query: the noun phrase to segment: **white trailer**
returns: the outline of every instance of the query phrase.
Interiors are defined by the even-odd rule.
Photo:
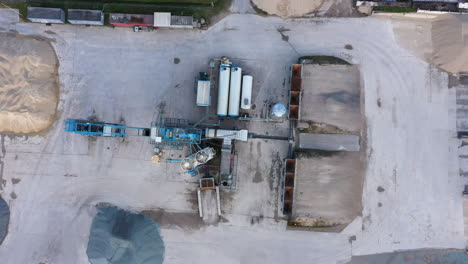
[[[243,109],[251,109],[251,103],[252,105],[251,99],[252,95],[252,91],[253,77],[249,75],[244,75],[242,81],[242,94],[240,106]]]
[[[209,106],[210,104],[210,81],[206,80],[198,80],[197,83],[197,92],[196,105],[199,106]]]
[[[238,117],[239,115],[240,100],[241,92],[242,70],[240,67],[236,66],[232,66],[231,71],[230,89],[229,98],[229,108],[228,115],[232,117]]]
[[[217,111],[217,115],[220,116],[227,116],[228,110],[229,96],[230,74],[230,65],[228,64],[221,64],[220,66],[218,94]]]

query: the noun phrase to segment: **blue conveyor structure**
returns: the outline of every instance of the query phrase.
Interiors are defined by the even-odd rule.
[[[65,126],[64,130],[67,132],[71,132],[87,136],[97,136],[120,137],[131,136],[150,137],[150,128],[131,127],[119,124],[115,124],[82,120],[76,119],[69,119],[65,122]]]
[[[94,121],[75,119],[68,119],[65,123],[64,131],[89,136],[122,137],[130,136],[149,137],[151,143],[158,147],[165,148],[163,147],[179,148],[186,144],[200,144],[202,137],[202,130],[194,127],[188,127],[188,123],[183,120],[171,119],[166,120],[162,125],[154,124],[149,128],[133,127],[120,124],[107,123]]]

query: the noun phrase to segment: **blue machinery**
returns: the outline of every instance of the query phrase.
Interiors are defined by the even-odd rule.
[[[183,119],[167,118],[160,118],[159,124],[153,123],[150,130],[150,143],[154,144],[162,148],[172,148],[179,149],[183,145],[189,144],[190,145],[195,144],[197,145],[201,143],[202,135],[202,131],[201,129],[189,126],[188,120]]]
[[[133,127],[117,124],[105,123],[74,119],[70,119],[65,122],[65,126],[64,131],[83,135],[88,136],[103,136],[114,137],[137,136],[146,137],[150,136],[150,129],[145,128]]]
[[[216,155],[216,151],[211,147],[201,148],[201,144],[204,130],[206,139],[213,138],[222,138],[229,147],[222,151],[222,159],[220,171],[221,172],[220,183],[227,188],[235,188],[235,182],[232,168],[233,161],[232,148],[233,140],[247,141],[248,130],[243,130],[239,131],[219,129],[200,129],[197,125],[202,125],[206,127],[215,127],[220,125],[220,119],[217,124],[202,124],[209,116],[207,106],[205,115],[201,120],[194,124],[190,125],[187,119],[163,118],[164,113],[165,101],[160,104],[159,118],[156,122],[151,124],[150,128],[133,127],[122,124],[108,123],[89,120],[73,119],[66,120],[65,124],[64,131],[87,136],[97,136],[123,138],[128,136],[145,137],[149,138],[149,142],[154,145],[154,150],[152,160],[154,162],[160,162],[163,155],[162,149],[181,149],[185,146],[189,147],[190,154],[182,160],[167,158],[163,161],[170,162],[180,162],[182,169],[192,175],[197,175],[199,167],[206,163]],[[229,95],[226,92],[226,101]],[[222,61],[228,61],[225,57]],[[229,80],[225,83],[229,86]]]
[[[154,145],[153,162],[159,162],[163,153],[162,149],[182,149],[185,145],[189,145],[190,155],[201,150],[200,144],[202,140],[202,130],[190,125],[187,119],[167,118],[163,117],[164,113],[165,103],[163,102],[160,107],[158,122],[152,123],[150,128],[144,128],[127,126],[123,124],[117,124],[100,122],[87,120],[73,119],[68,119],[65,123],[64,131],[87,136],[98,136],[122,138],[128,136],[149,137],[150,143]],[[192,175],[198,174],[198,166],[191,168],[182,168],[187,172]],[[170,159],[166,159],[167,162],[179,162],[183,163],[182,161]]]
[[[170,118],[172,119],[163,119],[162,124],[152,124],[151,128],[147,128],[133,127],[120,124],[116,124],[99,122],[74,119],[70,119],[66,121],[64,131],[89,136],[122,137],[130,136],[149,137],[151,143],[162,149],[167,148],[179,149],[184,145],[189,144],[189,145],[201,143],[202,134],[202,130],[197,128],[189,127],[187,120]]]
[[[233,140],[248,141],[248,130],[231,130],[207,128],[203,130],[194,126],[189,124],[188,120],[183,119],[165,118],[160,117],[158,123],[152,123],[150,128],[131,127],[123,124],[118,124],[76,119],[68,119],[65,123],[65,131],[87,136],[99,136],[121,138],[128,136],[147,137],[150,143],[154,145],[154,149],[152,161],[156,163],[160,161],[163,154],[162,149],[181,149],[185,146],[189,147],[190,155],[182,159],[175,159],[167,158],[162,161],[181,164],[181,168],[194,177],[199,174],[199,168],[215,156],[216,152],[213,148],[209,147],[202,149],[200,145],[203,135],[206,139],[215,138],[223,138],[223,143],[221,153],[220,176],[220,183],[224,188],[236,189],[235,176],[233,173],[233,164],[232,146]]]
[[[158,162],[162,154],[161,150],[167,148],[176,149],[180,149],[185,145],[189,145],[190,149],[191,155],[183,160],[173,159],[166,159],[167,162],[176,162],[181,163],[182,168],[191,175],[195,176],[199,174],[199,165],[206,163],[207,160],[201,163],[199,162],[195,164],[196,161],[192,158],[193,152],[199,153],[206,152],[206,150],[201,150],[200,144],[202,139],[202,130],[188,125],[188,121],[183,119],[162,119],[162,124],[153,123],[151,128],[145,128],[133,127],[117,124],[99,122],[74,119],[68,119],[65,123],[65,131],[87,136],[98,136],[122,138],[127,136],[150,137],[150,143],[155,145],[155,154]],[[214,158],[214,149],[212,154],[209,159]]]

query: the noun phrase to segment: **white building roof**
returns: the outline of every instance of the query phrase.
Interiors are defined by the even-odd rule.
[[[171,13],[167,12],[155,12],[154,15],[154,26],[157,27],[170,27],[171,25]]]
[[[197,106],[209,106],[210,104],[210,81],[200,80],[198,80],[197,83],[197,97],[196,102]]]
[[[205,137],[208,138],[222,138],[229,143],[231,142],[228,142],[232,140],[247,141],[248,139],[248,130],[234,130],[218,129],[206,128]]]

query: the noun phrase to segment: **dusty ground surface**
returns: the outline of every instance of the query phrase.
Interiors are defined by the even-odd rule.
[[[353,257],[351,261],[347,262],[349,264],[370,264],[374,263],[385,264],[403,264],[426,263],[446,263],[461,264],[466,263],[468,257],[465,251],[460,250],[442,249],[424,249],[420,250],[416,250],[392,253],[388,253],[372,255],[359,256]]]
[[[357,65],[327,65],[305,64],[302,70],[302,92],[300,116],[301,121],[312,121],[316,123],[325,123],[339,128],[346,131],[359,133],[362,127],[362,122],[360,102],[360,98],[361,89],[359,69]]]
[[[340,260],[349,260],[351,256],[418,248],[464,248],[461,190],[463,183],[459,175],[458,142],[455,138],[455,90],[448,88],[447,74],[439,71],[400,46],[395,40],[391,21],[375,18],[351,19],[305,19],[286,20],[248,15],[230,15],[206,31],[158,30],[152,33],[135,33],[130,29],[119,29],[62,25],[51,26],[7,22],[0,25],[5,31],[16,30],[21,33],[52,37],[60,63],[61,98],[59,119],[45,135],[26,138],[3,136],[1,158],[2,196],[8,201],[11,211],[9,234],[0,248],[1,260],[7,263],[86,263],[86,245],[96,203],[107,202],[126,209],[164,211],[168,219],[181,220],[180,225],[160,225],[166,249],[165,263],[206,263],[206,259],[219,263],[335,263]],[[222,192],[224,221],[212,226],[198,225],[185,215],[197,215],[195,192],[197,180],[179,171],[179,164],[151,164],[151,147],[145,139],[132,138],[122,141],[105,138],[91,139],[63,132],[63,122],[65,118],[97,116],[101,120],[115,122],[123,118],[128,125],[147,126],[156,117],[157,105],[164,100],[168,102],[168,111],[173,116],[194,119],[202,115],[202,110],[194,110],[194,79],[200,70],[205,70],[209,58],[224,55],[242,59],[257,80],[254,104],[263,105],[263,101],[287,101],[289,66],[301,56],[312,54],[339,56],[359,65],[365,92],[364,112],[368,123],[368,165],[363,191],[363,217],[358,217],[343,231],[337,234],[286,230],[286,221],[275,218],[275,170],[279,165],[270,153],[278,153],[281,161],[287,151],[287,144],[262,140],[258,151],[254,140],[250,159],[250,142],[238,144],[238,157],[251,165],[244,165],[236,192]],[[259,133],[280,134],[286,132],[283,124],[279,127],[253,122],[248,129]],[[277,32],[279,27],[285,28],[288,41]],[[180,64],[174,64],[174,57],[180,58]],[[257,155],[263,153],[257,168]]]
[[[0,35],[0,132],[25,133],[32,133],[41,131],[50,126],[55,119],[55,115],[58,98],[58,89],[57,70],[58,64],[54,50],[48,40],[44,38],[23,36],[13,33],[4,33]]]
[[[317,11],[320,7],[323,4],[324,0],[252,0],[253,3],[260,9],[268,13],[268,14],[277,15],[281,17],[300,17],[313,12]]]
[[[293,205],[293,221],[298,222],[303,222],[303,226],[322,227],[337,227],[336,231],[340,231],[362,213],[362,185],[364,170],[364,160],[362,160],[362,153],[356,152],[339,152],[337,153],[329,152],[326,154],[320,154],[313,157],[308,157],[304,155],[298,155],[295,184],[295,191]]]
[[[285,18],[308,16],[307,17],[313,16],[342,17],[359,16],[358,12],[355,11],[351,0],[251,0],[252,3],[259,9],[271,15],[276,15]],[[245,10],[245,2],[250,0],[235,0],[234,2],[235,10]],[[240,3],[244,1],[244,5]]]

